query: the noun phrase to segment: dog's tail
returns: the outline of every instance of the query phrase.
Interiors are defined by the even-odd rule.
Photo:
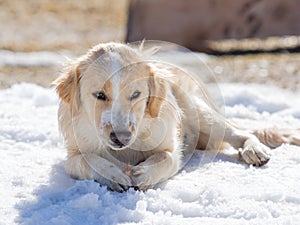
[[[290,144],[300,146],[300,129],[288,129],[270,128],[266,128],[268,129],[257,130],[253,131],[253,133],[262,143],[271,148],[275,148],[283,144]]]

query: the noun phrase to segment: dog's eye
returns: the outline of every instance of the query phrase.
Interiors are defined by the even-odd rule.
[[[141,93],[140,91],[135,91],[130,98],[130,100],[133,100],[139,97]]]
[[[93,96],[99,100],[106,101],[107,100],[107,96],[102,92],[96,92],[98,93],[93,93]]]

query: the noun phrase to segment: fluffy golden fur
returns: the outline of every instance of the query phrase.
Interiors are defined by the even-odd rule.
[[[55,81],[57,92],[61,100],[58,113],[60,128],[64,138],[68,152],[68,158],[65,166],[67,173],[76,179],[93,179],[115,191],[123,191],[131,187],[143,190],[153,187],[158,183],[166,180],[176,174],[195,148],[202,149],[219,149],[223,142],[227,142],[235,148],[240,151],[240,156],[246,163],[258,166],[263,165],[269,161],[268,147],[260,142],[260,138],[266,144],[273,147],[286,142],[291,142],[290,133],[273,135],[269,131],[259,132],[245,131],[230,123],[220,114],[218,109],[205,90],[205,86],[179,68],[157,62],[147,60],[147,54],[141,49],[118,43],[98,44],[85,55],[69,64],[62,76]],[[295,144],[299,144],[299,139],[294,139]]]

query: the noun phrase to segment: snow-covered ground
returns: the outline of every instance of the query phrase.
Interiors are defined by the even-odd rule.
[[[172,179],[147,192],[137,192],[133,190],[123,193],[114,193],[92,181],[75,181],[65,174],[63,167],[66,155],[57,127],[56,114],[58,101],[54,91],[31,84],[19,84],[0,92],[0,180],[0,225],[15,224],[81,224],[157,224],[161,225],[184,224],[300,224],[300,147],[285,145],[272,150],[272,158],[266,166],[259,168],[248,166],[221,153],[214,157],[208,152],[196,152],[185,168]],[[263,85],[222,84],[220,88],[225,99],[227,116],[243,126],[252,128],[272,126],[300,128],[300,92],[294,93],[274,87]],[[209,163],[204,163],[208,157],[214,159]]]
[[[42,52],[16,52],[5,50],[0,50],[0,66],[27,66],[25,67],[34,66],[47,66],[60,65],[60,63],[66,60],[66,57],[61,54],[53,52],[46,51]]]

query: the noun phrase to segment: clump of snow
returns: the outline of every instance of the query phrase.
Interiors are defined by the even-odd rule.
[[[0,224],[81,224],[101,224],[105,225],[120,224],[238,224],[297,224],[300,220],[300,147],[285,145],[272,150],[272,158],[266,166],[259,168],[246,165],[234,158],[219,152],[216,156],[211,152],[197,151],[183,170],[173,178],[146,192],[139,192],[132,189],[124,193],[111,192],[94,181],[75,181],[66,174],[63,167],[66,155],[57,127],[57,114],[58,100],[53,89],[45,89],[32,84],[20,84],[5,90],[0,90],[0,165],[0,200]],[[257,85],[221,84],[221,88],[226,104],[225,111],[229,118],[249,128],[280,126],[300,128],[299,94],[268,86]],[[235,154],[234,149],[227,149],[229,153]]]

